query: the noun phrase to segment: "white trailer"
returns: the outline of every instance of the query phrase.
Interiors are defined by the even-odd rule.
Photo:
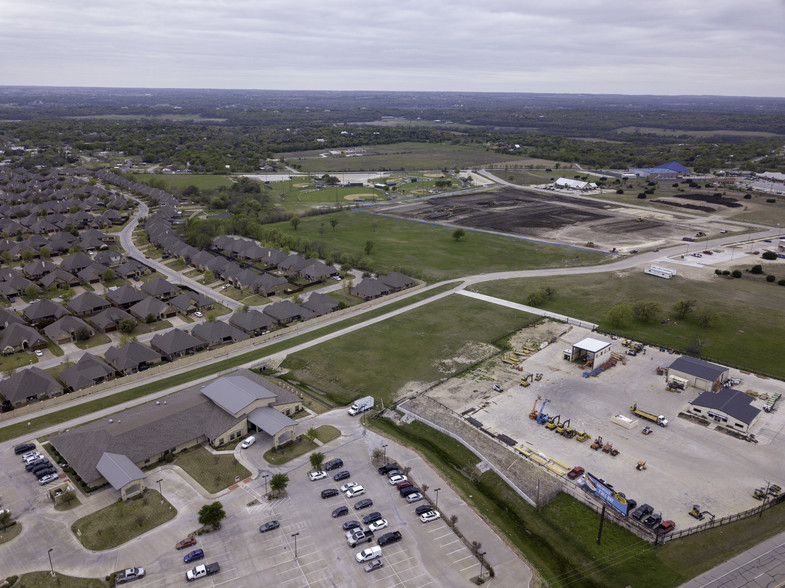
[[[348,410],[348,415],[353,416],[372,409],[375,401],[373,396],[367,396],[357,400]]]
[[[644,269],[644,273],[667,279],[671,279],[672,277],[676,275],[676,271],[658,266],[652,265]]]

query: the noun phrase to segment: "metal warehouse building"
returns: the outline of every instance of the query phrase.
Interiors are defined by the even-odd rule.
[[[680,356],[669,366],[667,374],[668,378],[673,376],[681,378],[687,381],[689,385],[695,387],[704,392],[710,391],[715,392],[722,388],[722,382],[728,378],[729,368],[724,367],[696,358],[685,356]]]
[[[566,349],[564,353],[564,359],[574,362],[581,363],[585,362],[588,369],[593,369],[601,366],[609,361],[611,356],[611,343],[593,338],[585,338],[572,346],[570,349]]]
[[[740,391],[729,388],[723,388],[718,392],[704,392],[690,403],[689,412],[711,419],[718,423],[724,424],[729,428],[740,432],[749,433],[749,429],[761,411],[751,405],[753,398]]]

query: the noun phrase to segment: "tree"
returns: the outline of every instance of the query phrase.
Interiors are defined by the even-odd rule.
[[[384,450],[380,448],[377,448],[372,451],[372,456],[371,454],[372,460],[373,462],[378,463],[384,456]]]
[[[107,268],[102,274],[102,281],[106,283],[106,282],[110,282],[115,279],[116,276],[114,272],[111,268]]]
[[[34,298],[37,294],[39,290],[35,285],[31,285],[26,288],[25,292],[25,296],[30,299]]]
[[[632,309],[635,319],[645,323],[650,323],[655,321],[658,319],[661,312],[661,307],[659,303],[655,301],[639,301],[633,305]]]
[[[226,516],[224,509],[220,501],[216,501],[211,504],[205,505],[198,511],[198,522],[204,526],[210,525],[215,529],[220,528],[221,522]]]
[[[49,259],[51,256],[51,251],[48,247],[44,246],[39,249],[39,256],[43,259]],[[775,257],[776,259],[776,254]]]
[[[337,218],[334,217],[329,220],[330,224],[334,232],[334,230],[338,223],[339,222]]]
[[[631,321],[633,314],[632,308],[628,304],[620,303],[613,306],[608,312],[607,319],[612,326],[617,327],[622,327]]]
[[[671,313],[675,318],[680,319],[684,319],[686,315],[693,311],[697,304],[697,300],[679,300],[672,305],[671,309]]]
[[[11,514],[8,509],[4,509],[0,511],[0,529],[6,529],[10,525],[11,521]]]
[[[203,283],[209,283],[215,280],[215,276],[212,271],[208,270],[207,269],[204,273]]]
[[[290,223],[294,230],[296,231],[301,221],[300,221],[299,217],[295,216],[290,219]]]
[[[281,473],[277,473],[271,476],[270,485],[271,493],[278,495],[283,492],[284,492],[289,482],[289,478],[287,474]]]
[[[371,252],[375,244],[373,240],[367,240],[365,244],[364,250],[366,255],[370,255]]]
[[[74,338],[78,341],[87,341],[90,337],[90,331],[86,326],[81,326],[75,330],[74,334]]]
[[[148,313],[145,318],[145,322],[148,324],[150,324],[156,321],[156,318],[154,314],[150,313]]]
[[[749,273],[759,275],[763,273],[763,269],[761,264],[756,264],[750,268]]]
[[[25,249],[22,253],[22,260],[25,262],[29,262],[33,260],[34,255],[32,251],[28,249]]]
[[[132,333],[136,326],[136,321],[131,318],[127,318],[121,320],[118,325],[118,327],[121,333],[128,334]]]
[[[321,471],[325,459],[325,455],[322,452],[316,451],[311,453],[309,457],[311,467],[315,471]]]
[[[707,328],[713,323],[716,318],[717,314],[708,308],[702,308],[697,311],[695,317],[700,327]]]
[[[319,434],[316,428],[312,427],[311,427],[306,431],[305,435],[310,441],[314,441],[319,438]]]
[[[458,242],[464,238],[465,236],[465,232],[462,228],[458,228],[454,230],[452,234],[452,238]]]

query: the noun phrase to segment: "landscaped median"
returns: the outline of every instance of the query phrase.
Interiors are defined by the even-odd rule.
[[[297,457],[318,449],[319,445],[304,435],[298,438],[298,440],[292,444],[278,450],[272,449],[268,450],[263,456],[266,461],[272,465],[281,465],[288,462]],[[341,434],[340,430],[330,425],[324,425],[315,429],[316,434],[315,438],[319,440],[323,445],[339,437]]]
[[[215,454],[200,446],[194,449],[179,453],[175,457],[172,463],[180,467],[209,493],[215,493],[226,488],[239,480],[249,477],[251,473],[230,454]]]
[[[114,548],[139,536],[174,518],[178,511],[155,490],[147,489],[143,495],[124,502],[122,500],[77,520],[72,526],[72,531],[83,546],[88,549],[98,551]]]

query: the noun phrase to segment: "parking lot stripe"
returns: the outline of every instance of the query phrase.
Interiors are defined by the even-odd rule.
[[[452,551],[447,552],[445,555],[450,555],[457,552],[462,551],[464,547],[462,546]],[[458,561],[460,561],[459,559]]]

